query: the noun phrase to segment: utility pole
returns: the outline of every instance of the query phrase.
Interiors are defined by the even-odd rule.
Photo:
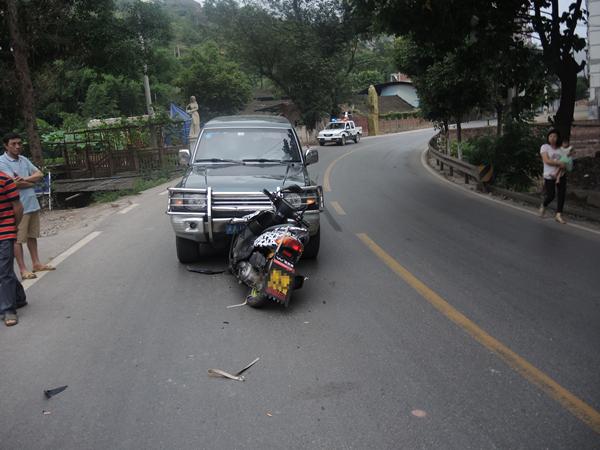
[[[144,74],[143,79],[145,95],[146,102],[147,112],[150,117],[154,117],[154,110],[152,106],[151,90],[150,89],[149,78],[147,74],[147,64],[144,64]]]

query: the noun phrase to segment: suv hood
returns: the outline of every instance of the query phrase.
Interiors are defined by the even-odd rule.
[[[255,164],[237,165],[223,164],[197,165],[190,167],[177,187],[202,189],[210,186],[215,190],[225,192],[260,192],[263,188],[274,192],[277,187],[283,187],[282,183],[285,178],[285,185],[297,184],[301,186],[308,186],[310,182],[302,163],[297,162],[288,164]]]

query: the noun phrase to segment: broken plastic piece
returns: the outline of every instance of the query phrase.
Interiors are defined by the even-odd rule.
[[[48,399],[62,392],[67,389],[68,386],[66,385],[55,388],[46,390],[44,390],[44,394]]]

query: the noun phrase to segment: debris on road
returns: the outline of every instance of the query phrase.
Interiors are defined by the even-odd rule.
[[[234,305],[230,305],[226,307],[229,309],[239,307],[247,305],[247,298],[244,302],[244,303]]]
[[[51,413],[51,411],[44,410],[42,411],[43,415],[50,415]]]
[[[237,381],[245,381],[245,378],[241,375],[247,370],[260,360],[260,358],[256,358],[256,359],[236,373],[232,374],[219,369],[208,369],[209,376],[220,377],[231,379]]]
[[[416,409],[412,411],[411,410],[411,414],[416,417],[421,418],[423,418],[427,416],[427,414],[425,411]]]
[[[209,275],[221,274],[225,272],[225,269],[221,270],[215,270],[206,268],[190,266],[186,266],[187,270],[191,272],[199,273]]]
[[[62,392],[67,389],[68,386],[66,385],[55,388],[46,390],[44,390],[44,395],[49,399],[54,396]]]

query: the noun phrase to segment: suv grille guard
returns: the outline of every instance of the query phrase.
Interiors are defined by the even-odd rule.
[[[204,189],[188,188],[168,188],[168,196],[167,215],[173,215],[199,217],[205,218],[206,226],[208,233],[209,241],[213,243],[213,225],[215,213],[245,213],[244,215],[261,210],[267,210],[273,208],[267,197],[261,192],[252,191],[248,192],[235,192],[215,191],[210,187]],[[186,198],[182,198],[182,205],[174,205],[173,195],[173,194],[180,193],[184,195],[204,194],[206,200],[205,207],[200,207],[197,211],[192,210],[193,204],[188,201],[186,205]],[[313,185],[301,187],[304,192],[315,192],[317,196],[318,208],[319,213],[324,210],[324,199],[322,186]],[[185,211],[174,211],[173,206],[178,207],[191,208]],[[216,220],[223,221],[228,221],[235,217],[227,218],[220,218]],[[279,193],[280,188],[276,189]]]

